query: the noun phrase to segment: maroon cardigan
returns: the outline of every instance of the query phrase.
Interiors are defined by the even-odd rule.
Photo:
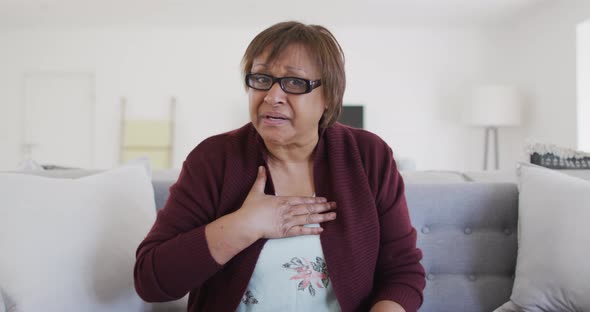
[[[324,230],[320,238],[332,285],[342,311],[368,311],[373,304],[381,300],[392,300],[402,305],[407,312],[416,311],[422,302],[422,291],[425,285],[424,270],[420,262],[422,254],[416,247],[416,232],[410,221],[404,191],[404,185],[388,145],[374,134],[337,123],[321,131],[319,141],[314,152],[314,179],[316,195],[338,203],[338,216],[336,220],[321,224]],[[184,163],[178,180],[170,189],[170,196],[149,233],[138,248],[134,274],[136,291],[144,300],[152,302],[175,300],[190,292],[188,311],[235,311],[245,291],[262,248],[266,240],[261,238],[222,266],[212,258],[205,236],[205,226],[214,220],[239,209],[256,179],[258,166],[266,164],[267,151],[261,138],[251,123],[241,128],[206,139],[191,152]],[[270,174],[266,187],[266,194],[275,194]]]

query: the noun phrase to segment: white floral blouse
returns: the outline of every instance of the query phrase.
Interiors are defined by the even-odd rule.
[[[329,277],[327,268],[324,258],[319,235],[306,235],[279,239],[271,239],[266,242],[259,257],[254,271],[238,308],[238,312],[253,311],[340,311],[340,307],[335,296]],[[309,224],[308,226],[320,226],[317,224]]]

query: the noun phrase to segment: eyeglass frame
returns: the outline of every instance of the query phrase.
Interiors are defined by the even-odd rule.
[[[261,91],[269,91],[273,87],[276,82],[279,82],[280,87],[285,93],[298,95],[303,94],[307,94],[311,92],[318,87],[322,85],[320,79],[316,80],[311,80],[298,77],[289,76],[285,77],[275,77],[267,74],[255,73],[247,73],[245,76],[245,82],[247,86],[253,89]],[[304,92],[297,93],[291,92],[286,90],[282,83],[284,79],[297,79],[306,82],[306,88]],[[265,76],[271,79],[271,85],[266,89],[257,88],[250,85],[249,80],[253,75]]]

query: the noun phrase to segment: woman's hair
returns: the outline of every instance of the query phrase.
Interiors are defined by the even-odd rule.
[[[253,60],[269,48],[268,61],[272,62],[288,47],[292,44],[302,44],[314,59],[320,71],[323,94],[327,104],[327,108],[320,121],[320,127],[327,128],[337,120],[340,114],[346,82],[344,66],[344,55],[342,49],[336,39],[329,30],[322,26],[316,25],[307,25],[293,21],[289,21],[276,24],[259,33],[251,42],[247,48],[242,60],[242,75],[244,76],[250,72],[253,64]]]

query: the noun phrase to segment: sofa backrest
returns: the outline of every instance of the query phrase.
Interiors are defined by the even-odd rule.
[[[424,294],[425,300],[420,312],[491,311],[507,301],[511,293],[516,262],[517,242],[516,232],[517,222],[518,192],[515,183],[484,183],[464,182],[460,183],[417,184],[413,183],[406,184],[406,196],[412,221],[418,233],[418,246],[423,252],[423,263],[427,277],[427,284]],[[167,180],[153,180],[157,209],[163,207],[168,196],[168,189],[173,181]]]
[[[422,263],[425,267],[427,278],[424,303],[420,311],[424,312],[491,311],[508,300],[511,293],[516,262],[517,249],[518,191],[515,183],[493,183],[480,181],[514,180],[487,174],[473,178],[468,175],[454,172],[407,172],[402,174],[406,183],[406,195],[412,222],[418,233],[418,246],[423,252]],[[154,171],[152,176],[157,210],[163,207],[169,195],[169,187],[178,179],[179,169],[163,171]],[[64,178],[74,178],[94,173],[94,171],[51,170],[25,173]]]
[[[428,312],[463,311],[491,311],[508,301],[511,293],[516,262],[517,249],[518,191],[515,183],[452,183],[450,184],[406,184],[406,196],[412,222],[418,233],[418,247],[423,251],[423,261],[427,278],[427,284],[424,294],[425,301],[420,311]]]

